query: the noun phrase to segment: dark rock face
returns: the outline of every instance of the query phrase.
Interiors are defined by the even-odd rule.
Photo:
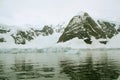
[[[107,22],[105,21],[101,22],[98,20],[99,25],[100,23],[101,28],[104,32],[106,36],[106,37],[111,38],[115,35],[118,34],[117,30],[115,28],[116,25],[112,23]]]
[[[10,38],[11,36],[13,39],[15,44],[22,44],[23,45],[27,43],[25,42],[30,42],[30,41],[35,39],[36,37],[41,36],[47,36],[51,35],[55,32],[58,33],[62,33],[64,29],[61,24],[59,28],[59,25],[55,26],[58,28],[53,28],[52,25],[48,26],[50,25],[46,25],[41,29],[36,29],[32,27],[27,29],[28,30],[20,30],[22,29],[15,27],[17,26],[11,26],[7,25],[0,24],[0,35],[2,35],[3,37],[0,36],[0,42],[5,42],[10,41],[6,39],[7,37],[4,38],[5,34],[6,35]],[[13,27],[14,27],[16,28],[14,29]]]
[[[51,35],[55,32],[58,33],[62,33],[62,34],[59,39],[58,42],[65,42],[76,37],[83,40],[84,42],[88,44],[92,44],[92,38],[94,38],[100,42],[102,44],[107,44],[107,39],[111,39],[113,36],[117,35],[120,31],[120,25],[116,30],[116,24],[105,21],[101,21],[99,20],[95,21],[92,17],[90,17],[88,13],[83,13],[82,15],[78,15],[73,17],[70,21],[66,27],[66,28],[61,25],[57,25],[57,27],[53,28],[50,26],[46,25],[41,29],[34,29],[33,27],[28,29],[29,30],[18,30],[17,32],[14,30],[17,30],[9,27],[17,27],[15,26],[1,25],[0,23],[0,35],[3,35],[3,37],[0,36],[0,42],[6,42],[10,40],[7,40],[7,37],[4,37],[4,34],[6,34],[14,39],[15,44],[23,44],[23,45],[30,41],[35,39],[36,37],[41,36],[47,36]],[[8,29],[9,28],[11,29]]]
[[[59,42],[63,42],[67,41],[76,37],[80,39],[83,39],[85,43],[89,44],[93,44],[92,43],[91,37],[94,37],[96,39],[104,39],[104,40],[108,38],[112,38],[114,35],[118,34],[117,30],[115,28],[115,24],[103,21],[104,22],[100,22],[98,19],[97,23],[98,21],[98,25],[88,14],[89,13],[84,13],[82,16],[80,15],[75,16],[71,19],[69,23],[65,29],[63,33],[60,37],[58,41]],[[100,43],[105,44],[107,43],[107,39],[106,41],[100,41]]]
[[[102,44],[107,44],[108,41],[98,41]]]
[[[2,34],[3,33],[7,33],[7,31],[5,30],[0,29],[0,33]]]
[[[4,38],[0,38],[0,42],[6,42]]]
[[[119,33],[120,31],[120,24],[117,30]]]
[[[45,36],[52,35],[54,31],[53,30],[52,28],[48,26],[44,26],[42,30],[36,30],[32,28],[30,30],[26,31],[20,31],[22,30],[16,32],[18,33],[15,34],[10,35],[12,36],[15,42],[15,44],[26,44],[27,41],[31,41],[32,40],[36,37],[40,35]]]
[[[15,44],[26,44],[26,41],[30,41],[33,40],[36,35],[34,31],[33,30],[23,31],[19,30],[21,31],[17,31],[16,35],[15,33],[11,35],[13,38],[15,42]]]
[[[10,32],[10,30],[5,28],[2,26],[0,26],[0,34],[4,34],[8,32]]]
[[[9,32],[11,30],[0,29],[0,34],[3,34]]]
[[[53,34],[54,30],[50,27],[47,25],[45,25],[41,31],[42,32],[44,36],[51,35]]]
[[[0,26],[0,34],[5,34],[9,32],[11,31],[5,28],[2,27],[4,26]],[[0,37],[0,43],[5,42],[6,42],[5,38],[4,37]]]

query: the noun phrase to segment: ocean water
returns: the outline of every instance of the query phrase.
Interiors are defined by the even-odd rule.
[[[0,52],[0,80],[120,80],[120,49],[110,49],[104,50],[100,49],[94,50],[71,50],[67,49],[66,51],[60,51],[54,52],[56,51],[37,52],[33,51],[34,52],[29,52],[29,49],[28,51],[20,52],[20,49],[17,53],[17,51],[13,52],[12,51],[10,52],[8,51],[4,53],[4,50]]]

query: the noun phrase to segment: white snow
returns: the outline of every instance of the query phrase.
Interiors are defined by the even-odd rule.
[[[12,33],[16,33],[16,31],[21,29],[22,30],[29,30],[29,27],[28,28],[26,27],[24,26],[30,26],[32,25],[25,25],[23,26],[25,27],[20,28],[22,27],[14,27],[14,29],[12,28],[13,30],[6,34],[0,34],[0,37],[4,37],[7,42],[0,43],[0,49],[3,48],[41,48],[56,47],[68,47],[73,48],[77,48],[81,49],[80,48],[84,49],[88,48],[86,49],[102,48],[120,48],[120,33],[116,35],[111,39],[107,40],[109,42],[106,45],[104,44],[99,43],[99,41],[105,41],[105,39],[100,39],[96,40],[95,38],[92,38],[92,44],[86,44],[83,40],[83,39],[74,38],[70,40],[65,42],[57,43],[58,40],[62,33],[53,33],[53,34],[48,36],[44,36],[40,35],[40,36],[34,38],[34,40],[28,41],[27,42],[25,45],[18,44],[20,45],[14,43],[14,39],[10,36]],[[85,20],[84,19],[86,18],[83,15],[84,15],[84,12],[81,12],[77,15],[81,15],[83,16],[81,17],[83,18],[79,19],[79,17],[77,16],[73,18],[75,19],[73,23],[79,22],[77,23],[81,22],[81,20],[81,19]],[[100,26],[97,21],[98,20],[95,20],[98,25],[99,28]],[[38,28],[40,26],[36,25],[37,27],[33,26],[38,29]],[[77,27],[73,29],[70,30],[78,29],[77,28]],[[67,24],[62,25],[64,26]],[[82,24],[81,25],[82,27]],[[42,27],[41,28],[42,30]],[[66,32],[67,34],[67,31]]]
[[[47,36],[41,36],[37,37],[33,40],[31,40],[31,41],[27,43],[25,47],[28,48],[26,47],[35,48],[45,48],[54,46],[57,42],[57,41],[60,36],[60,34],[56,33],[55,34]]]
[[[109,39],[108,43],[105,45],[98,42],[101,40],[97,40],[94,38],[92,38],[92,42],[93,40],[92,44],[86,44],[82,39],[74,38],[70,40],[65,42],[57,43],[58,40],[62,33],[54,33],[53,35],[45,36],[39,36],[34,38],[34,40],[29,41],[31,42],[27,41],[28,42],[24,45],[18,44],[20,45],[18,45],[14,43],[14,39],[10,36],[10,33],[6,33],[8,34],[2,34],[2,35],[6,40],[8,42],[2,43],[0,43],[0,49],[5,48],[41,48],[56,47],[67,47],[81,49],[87,49],[102,48],[120,48],[120,41],[119,43],[120,39],[120,34],[116,35],[111,39]]]
[[[4,35],[7,36],[3,38],[5,38],[7,42],[0,43],[0,48],[43,48],[47,47],[45,48],[50,47],[56,44],[58,39],[59,39],[60,35],[61,34],[55,33],[55,34],[47,36],[39,36],[34,38],[34,40],[28,41],[27,41],[25,45],[20,44],[16,44],[14,43],[14,39],[9,35]]]
[[[112,39],[110,39],[107,45],[107,48],[120,48],[120,34],[115,35]]]
[[[63,47],[78,48],[76,49],[80,48],[85,49],[83,48],[87,49],[86,48],[88,49],[101,48],[120,48],[120,41],[119,43],[120,39],[120,35],[117,35],[110,40],[106,45],[102,44],[99,43],[96,39],[92,39],[93,43],[92,41],[92,44],[86,44],[83,40],[76,38],[73,39],[63,43],[64,42],[60,43],[57,43],[58,37],[59,39],[60,34],[56,34],[58,33],[55,34],[50,36],[42,36],[38,37],[31,41],[26,43],[25,45],[20,45],[22,44],[17,45],[15,44],[13,39],[9,37],[9,41],[5,42],[7,43],[2,43],[0,44],[0,48],[40,48],[55,47]]]

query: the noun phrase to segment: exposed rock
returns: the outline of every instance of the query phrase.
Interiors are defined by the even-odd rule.
[[[0,42],[6,42],[4,38],[0,38]]]
[[[26,44],[27,41],[30,41],[34,39],[35,37],[40,36],[46,36],[54,34],[52,33],[54,32],[52,28],[48,26],[44,26],[42,30],[37,30],[32,28],[29,30],[23,31],[21,30],[17,31],[16,35],[15,33],[11,35],[13,38],[15,42],[15,44]]]
[[[88,13],[84,12],[86,13],[83,13],[83,15],[79,15],[75,16],[71,19],[69,23],[65,29],[63,33],[60,37],[58,41],[59,42],[63,42],[67,41],[76,37],[80,39],[84,40],[84,42],[88,44],[92,44],[93,40],[92,42],[92,38],[93,36],[96,40],[100,39],[104,39],[105,40],[106,38],[106,41],[100,41],[100,43],[105,44],[107,43],[107,38],[111,38],[115,35],[118,34],[117,30],[115,28],[115,24],[111,23],[105,21],[101,22],[98,20],[97,22],[99,23],[97,23],[92,19],[93,18],[89,16]]]
[[[43,36],[52,35],[54,31],[52,28],[47,25],[45,25],[41,31],[43,34]]]
[[[100,24],[102,29],[106,35],[106,37],[111,38],[115,35],[118,34],[117,30],[115,28],[115,24],[108,22],[104,21],[100,21],[98,20],[99,25]]]

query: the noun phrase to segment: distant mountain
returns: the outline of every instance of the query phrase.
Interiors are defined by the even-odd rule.
[[[9,41],[9,36],[10,37],[13,39],[15,44],[20,44],[24,45],[27,43],[25,42],[30,42],[30,41],[35,39],[36,38],[40,36],[48,36],[53,34],[54,33],[61,33],[63,31],[63,27],[59,27],[59,26],[56,28],[50,27],[52,26],[45,25],[42,29],[38,28],[39,29],[34,29],[34,27],[31,27],[26,29],[18,28],[14,26],[12,26],[16,28],[15,29],[10,27],[10,26],[9,26],[4,25],[0,26],[0,41],[1,43]],[[5,37],[6,35],[6,39]],[[6,40],[7,38],[8,40]]]
[[[0,48],[38,48],[55,47],[66,47],[83,48],[105,48],[103,47],[111,48],[114,44],[118,44],[119,42],[120,36],[119,31],[120,33],[120,25],[117,24],[110,21],[101,20],[97,20],[91,17],[88,13],[84,12],[84,13],[75,16],[69,21],[68,25],[62,25],[58,24],[57,26],[45,25],[43,27],[38,25],[37,28],[35,26],[29,25],[22,26],[18,27],[14,25],[14,26],[0,24]],[[120,48],[120,46],[116,45],[118,46],[113,46],[116,48]]]
[[[10,32],[10,30],[4,27],[0,26],[0,34],[1,36],[1,34],[5,34],[9,32]],[[5,38],[0,36],[0,42],[1,43],[2,42],[6,42],[6,40],[4,39]]]
[[[120,28],[116,29],[116,27],[117,25],[113,23],[105,21],[97,20],[96,21],[90,16],[89,15],[89,14],[85,12],[86,13],[84,13],[81,15],[77,15],[72,18],[69,23],[65,29],[63,33],[60,37],[58,41],[59,42],[65,42],[77,37],[78,39],[82,39],[85,43],[90,44],[92,44],[93,40],[92,42],[92,38],[94,38],[100,42],[100,43],[105,44],[109,41],[106,40],[113,38],[112,37],[116,35],[120,32]]]
[[[15,40],[15,44],[26,44],[26,41],[30,41],[34,39],[36,37],[40,35],[45,36],[52,35],[54,31],[53,30],[52,28],[46,25],[47,26],[44,26],[42,30],[36,30],[32,28],[30,28],[30,30],[23,31],[21,30],[17,31],[17,33],[15,34],[11,34],[11,35],[14,39]]]

